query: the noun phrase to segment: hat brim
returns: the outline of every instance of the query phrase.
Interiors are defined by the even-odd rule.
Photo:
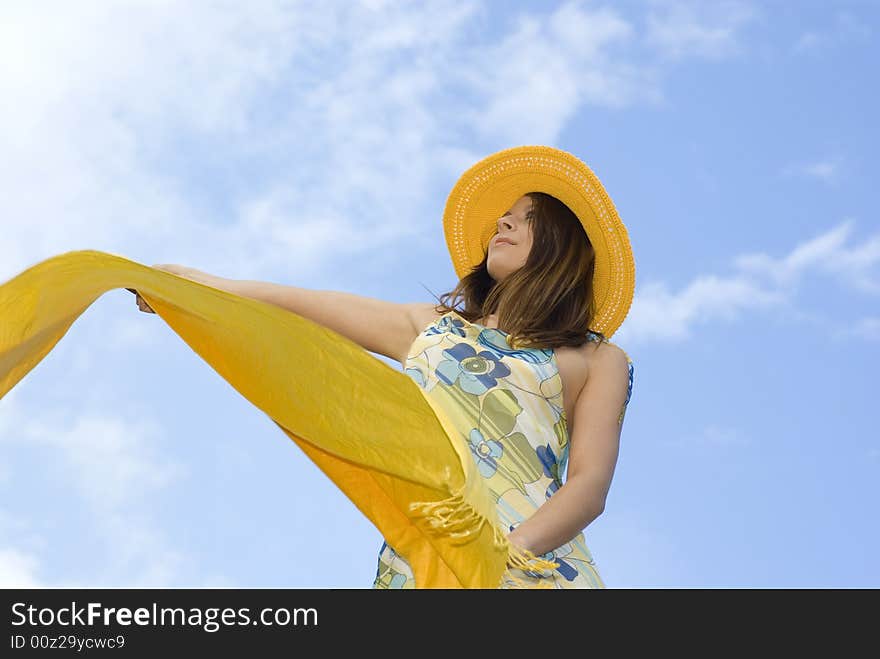
[[[609,337],[616,331],[629,311],[634,294],[635,272],[634,260],[627,230],[602,184],[589,167],[574,155],[556,148],[544,146],[519,146],[496,152],[473,165],[458,179],[447,200],[443,217],[444,234],[457,276],[462,278],[485,257],[491,237],[495,234],[499,217],[527,192],[543,192],[559,199],[577,216],[594,247],[596,255],[593,288],[596,313],[590,328]]]

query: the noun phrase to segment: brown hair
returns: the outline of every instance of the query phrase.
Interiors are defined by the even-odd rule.
[[[595,259],[594,248],[576,215],[561,201],[547,193],[529,192],[532,206],[526,218],[533,230],[532,247],[524,265],[498,283],[493,280],[487,269],[488,252],[484,254],[482,261],[460,280],[453,290],[440,295],[434,310],[439,313],[454,311],[471,323],[497,312],[499,329],[507,332],[510,345],[515,347],[554,348],[561,346],[581,346],[589,340],[590,324],[595,316],[592,287]],[[603,343],[609,340],[600,332],[593,332]],[[460,310],[454,307],[463,300],[464,308]]]

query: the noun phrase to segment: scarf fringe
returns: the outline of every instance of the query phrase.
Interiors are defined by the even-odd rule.
[[[541,570],[554,570],[559,567],[558,563],[541,558],[529,550],[515,545],[509,541],[505,535],[496,528],[496,545],[499,541],[498,535],[502,538],[502,543],[506,545],[508,553],[507,568],[502,579],[502,585],[508,581],[512,582],[516,587],[534,589],[554,589],[552,579],[542,578]],[[533,581],[521,578],[514,573],[515,569],[521,570],[537,578]],[[511,586],[503,585],[502,588],[508,588]]]
[[[449,497],[438,501],[411,502],[409,507],[414,517],[425,517],[429,531],[438,535],[443,534],[455,539],[452,544],[463,544],[480,532],[482,525],[491,522],[476,511],[472,504],[467,501],[461,492],[457,492]],[[503,584],[506,579],[523,588],[553,588],[552,580],[533,582],[518,577],[510,570],[519,569],[538,577],[541,570],[553,570],[559,567],[559,563],[541,558],[529,550],[513,544],[502,530],[493,525],[493,544],[497,548],[507,552],[507,568],[502,579]]]
[[[429,530],[437,534],[444,534],[457,540],[453,544],[463,544],[480,531],[484,523],[489,522],[483,516],[479,515],[472,505],[466,501],[462,494],[457,493],[443,500],[428,502],[411,502],[409,507],[414,516],[426,518]]]

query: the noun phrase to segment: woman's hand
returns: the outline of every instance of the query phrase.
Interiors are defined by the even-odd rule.
[[[125,289],[135,294],[136,298],[136,302],[139,310],[146,313],[156,313],[146,302],[140,295],[137,290],[130,288]]]
[[[530,547],[528,542],[522,538],[518,526],[507,534],[507,538],[510,543],[520,548],[526,550],[531,551],[531,547]]]
[[[532,553],[532,549],[525,540],[523,540],[518,532],[520,527],[516,526],[511,532],[507,534],[507,538],[510,544],[514,546],[514,548],[522,552]],[[506,567],[514,567],[509,561]]]
[[[204,281],[200,278],[206,274],[194,268],[175,264],[154,264],[152,268],[168,272],[196,281]],[[146,313],[156,313],[140,295],[137,290],[130,288],[126,288],[136,296],[136,302],[139,310]]]

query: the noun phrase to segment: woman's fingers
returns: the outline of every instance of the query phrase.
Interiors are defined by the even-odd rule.
[[[140,304],[140,309],[145,312],[151,313],[155,313],[155,311],[139,296],[138,295],[139,306]]]
[[[146,302],[135,289],[127,288],[130,292],[134,293],[136,297],[136,302],[139,309],[141,311],[149,313],[156,313]]]

